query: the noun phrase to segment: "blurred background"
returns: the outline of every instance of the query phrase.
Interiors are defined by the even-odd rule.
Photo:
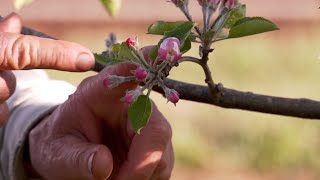
[[[152,98],[170,121],[173,128],[173,138],[176,160],[176,165],[171,179],[178,180],[200,179],[207,180],[211,179],[228,180],[268,180],[272,179],[305,180],[320,179],[320,121],[316,121],[228,109],[193,102],[183,101],[179,102],[175,108],[172,104],[167,104],[165,99],[156,93],[152,93]],[[221,82],[226,87],[238,90],[277,96],[296,98],[302,97],[320,100],[320,8],[320,1],[316,0],[270,0],[266,1],[248,0],[242,0],[247,6],[248,16],[262,16],[270,19],[278,24],[280,31],[238,39],[224,41],[214,44],[215,49],[210,58],[210,64],[215,82]],[[122,39],[132,36],[138,36],[142,45],[156,44],[161,36],[147,35],[145,33],[150,23],[159,20],[175,21],[184,19],[181,13],[170,3],[165,0],[124,0],[120,14],[117,18],[110,18],[98,0],[38,0],[18,12],[24,20],[24,24],[61,39],[77,42],[89,48],[94,52],[101,52],[104,48],[104,40],[110,32],[115,32]],[[204,84],[204,78],[202,70],[196,65],[185,63],[174,69],[171,74],[171,78],[193,83]],[[77,85],[84,78],[95,73],[69,73],[54,71],[47,71],[52,79],[63,79]],[[14,10],[11,0],[0,0],[0,14],[4,16]],[[195,19],[200,22],[200,8],[195,0],[191,0],[191,11]],[[197,56],[197,43],[187,55]]]

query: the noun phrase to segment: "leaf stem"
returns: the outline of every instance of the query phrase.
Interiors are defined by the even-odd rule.
[[[167,61],[163,61],[157,68],[157,70],[156,70],[159,75],[161,72],[169,62]]]
[[[224,38],[222,38],[214,40],[210,43],[213,43],[217,42],[228,39],[228,37]]]
[[[137,56],[141,56],[139,54],[134,51],[131,51],[131,53],[135,58],[137,60],[142,63],[144,67],[148,69],[149,67],[149,66],[144,60]]]

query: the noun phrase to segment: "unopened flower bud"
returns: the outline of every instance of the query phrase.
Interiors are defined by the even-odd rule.
[[[128,47],[135,46],[136,42],[136,39],[131,37],[127,39],[126,42],[126,43]]]
[[[189,1],[190,0],[171,0],[171,1],[174,5],[178,7],[182,7],[184,5],[188,5]]]
[[[179,93],[176,91],[172,89],[167,88],[166,90],[165,88],[165,95],[168,101],[172,102],[175,106],[177,102],[178,104],[179,98]]]
[[[165,60],[172,61],[176,62],[177,61],[181,58],[182,54],[180,51],[180,42],[177,38],[173,37],[172,37],[165,39],[161,44],[159,49],[158,50],[158,54],[160,58]]]
[[[125,77],[113,75],[107,75],[103,80],[103,84],[104,86],[109,88],[111,89],[127,81],[127,78]]]
[[[220,1],[221,0],[198,0],[198,3],[202,6],[207,6],[211,8],[215,8],[219,5]]]
[[[137,100],[137,99],[141,94],[140,90],[133,90],[131,91],[127,91],[125,96],[122,98],[121,97],[121,101],[122,101],[128,104],[131,104]]]
[[[142,81],[145,80],[148,74],[146,70],[142,67],[138,67],[135,71],[134,69],[134,74],[137,79]]]
[[[223,0],[222,5],[223,3],[223,6],[229,9],[231,9],[235,8],[238,3],[238,1],[236,0]]]

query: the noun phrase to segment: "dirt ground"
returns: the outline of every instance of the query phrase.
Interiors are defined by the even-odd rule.
[[[193,170],[195,169],[177,167],[173,172],[171,180],[228,180],[318,180],[320,179],[319,175],[316,175],[311,172],[306,171],[288,172],[260,172],[253,170],[245,170],[241,171],[237,170],[236,171],[230,170],[204,170],[206,169],[200,170]]]

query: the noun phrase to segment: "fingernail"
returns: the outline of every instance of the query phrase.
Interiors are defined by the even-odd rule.
[[[89,70],[91,70],[93,68],[94,64],[94,59],[93,55],[86,53],[81,53],[78,57],[76,63],[76,65],[77,69],[84,71]]]
[[[95,152],[91,154],[88,161],[88,171],[91,176],[93,176],[93,170],[92,172],[93,165],[93,161],[94,155],[97,153]]]

